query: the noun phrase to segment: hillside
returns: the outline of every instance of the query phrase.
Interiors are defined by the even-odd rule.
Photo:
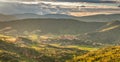
[[[75,17],[73,16],[62,14],[52,14],[40,15],[35,14],[31,13],[25,13],[23,14],[15,14],[14,16],[18,19],[23,19],[36,18],[47,18],[60,19],[71,19]]]
[[[34,19],[32,18],[36,19],[37,17],[37,19],[41,18],[44,19],[42,18],[47,19],[51,19],[49,18],[56,19],[72,19],[86,22],[110,22],[116,20],[120,20],[119,15],[120,17],[120,14],[109,14],[107,15],[103,14],[95,15],[87,16],[77,17],[69,15],[61,14],[52,14],[40,15],[32,13],[25,13],[23,14],[16,14],[10,15],[0,14],[0,18],[1,20],[0,21],[9,21],[14,20],[27,19]],[[113,16],[114,16],[114,17],[113,18]]]
[[[10,21],[6,22],[2,22],[0,23],[0,27],[1,33],[9,34],[13,35],[11,34],[24,34],[22,33],[27,32],[32,33],[32,32],[40,34],[82,34],[84,33],[93,31],[102,26],[107,23],[101,22],[84,22],[71,19],[22,19],[20,20]]]
[[[120,17],[119,19],[120,14],[112,14],[104,15],[106,14],[102,14],[98,15],[93,15],[89,16],[77,17],[76,19],[83,21],[90,22],[108,22],[116,20],[120,20]]]
[[[119,45],[120,43],[119,44],[120,38],[120,33],[119,35],[120,31],[119,32],[120,28],[120,21],[111,21],[113,22],[109,22],[105,25],[95,31],[90,33],[86,33],[85,35],[82,36],[84,37],[80,36],[81,37],[87,40],[88,39],[92,41],[97,42],[104,44],[113,44],[111,45],[115,44],[113,45]]]
[[[18,19],[16,17],[12,15],[8,15],[0,14],[0,22],[3,21],[8,21]]]
[[[62,35],[55,39],[52,39],[47,42],[47,41],[43,43],[52,44],[56,44],[65,45],[69,45],[82,46],[80,45],[85,46],[89,46],[96,47],[110,45],[120,45],[120,41],[119,43],[120,39],[120,33],[119,35],[120,31],[119,32],[120,28],[120,21],[111,21],[113,22],[108,22],[102,26],[97,28],[93,31],[89,32],[91,31],[82,34],[74,35],[65,35],[67,34]]]
[[[120,20],[119,15],[120,17],[120,14],[112,14],[104,15],[106,14],[93,15],[89,16],[75,17],[70,15],[60,14],[52,14],[40,15],[29,13],[26,13],[22,14],[16,14],[12,16],[14,16],[18,19],[23,19],[36,18],[47,18],[60,19],[73,19],[86,22],[110,22],[116,20]],[[113,18],[113,16],[114,16],[114,17]]]
[[[86,53],[87,52],[88,52],[87,50],[83,50],[78,48],[75,48],[61,47],[47,44],[40,44],[33,41],[27,38],[18,37],[20,38],[17,40],[14,41],[16,42],[12,42],[6,39],[11,39],[11,40],[13,39],[9,36],[1,36],[0,41],[0,61],[3,62],[64,62],[69,59],[72,59],[74,54],[77,55],[82,55]]]
[[[93,51],[81,56],[74,57],[73,60],[67,61],[68,62],[119,62],[120,60],[120,46],[116,46],[114,47],[108,47],[100,49],[96,51]]]

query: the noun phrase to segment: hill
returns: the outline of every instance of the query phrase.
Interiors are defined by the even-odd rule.
[[[96,15],[86,16],[75,18],[82,21],[91,22],[110,22],[116,20],[120,20],[120,17],[119,19],[120,14],[109,14],[107,15],[103,14],[99,14],[101,15]]]
[[[119,32],[120,28],[120,21],[114,21],[112,22],[108,22],[107,24],[93,32],[89,33],[87,33],[81,38],[84,38],[85,39],[86,37],[86,41],[88,39],[92,41],[97,42],[104,44],[113,44],[111,45],[115,44],[113,45],[119,45],[120,43],[119,44],[120,38],[119,40],[120,36],[120,33],[119,35],[120,31]]]
[[[0,23],[2,21],[6,21],[15,20],[17,18],[15,16],[9,15],[0,14]]]
[[[55,19],[72,19],[81,21],[86,22],[110,22],[116,20],[120,20],[119,15],[120,17],[120,14],[112,14],[104,15],[106,14],[95,15],[87,16],[77,17],[69,15],[61,14],[52,14],[40,15],[32,13],[26,13],[22,14],[16,14],[10,15],[0,14],[0,18],[1,20],[0,21],[10,21],[14,20],[27,19],[34,19],[32,18],[37,19],[41,18],[44,19],[42,18],[47,19],[52,19],[50,18]]]
[[[35,14],[31,13],[25,13],[23,14],[15,14],[14,16],[18,19],[23,19],[36,18],[47,18],[60,19],[71,19],[75,17],[73,16],[62,14],[52,14],[40,15]]]
[[[20,37],[19,40],[14,41],[16,42],[11,42],[5,39],[9,39],[7,38],[11,39],[11,38],[7,36],[5,37],[6,36],[2,37],[1,35],[0,42],[0,61],[3,62],[24,62],[22,61],[27,62],[56,62],[54,61],[60,62],[64,62],[69,59],[72,59],[74,54],[79,55],[85,54],[85,53],[89,51],[85,50],[83,50],[76,48],[72,48],[62,47],[46,44],[33,43],[35,42],[29,39]]]
[[[93,31],[102,26],[107,23],[101,22],[84,22],[71,19],[22,19],[20,20],[10,21],[6,22],[2,22],[0,23],[0,27],[1,33],[14,34],[23,34],[25,32],[30,32],[28,33],[32,32],[30,33],[34,32],[40,34],[82,34],[84,33]]]
[[[110,22],[116,20],[120,20],[119,15],[120,17],[120,14],[112,14],[104,15],[106,14],[93,15],[89,16],[77,17],[69,15],[61,14],[52,14],[40,15],[29,13],[26,13],[22,14],[16,14],[12,16],[14,16],[18,19],[23,19],[36,18],[47,18],[60,19],[73,19],[86,22]]]
[[[93,51],[81,56],[74,57],[73,60],[67,61],[68,62],[119,62],[120,60],[120,46],[116,46],[114,47],[108,47],[100,49],[96,51]]]
[[[57,37],[55,41],[55,39],[48,41],[50,42],[44,42],[50,44],[51,44],[51,43],[63,45],[69,45],[82,46],[80,45],[84,46],[88,46],[97,47],[109,45],[120,45],[120,41],[119,43],[120,39],[120,34],[118,33],[120,33],[119,29],[120,31],[120,21],[111,21],[113,22],[108,22],[102,26],[95,29],[96,30],[86,32],[82,34],[79,34],[75,36],[76,35],[67,35],[59,36],[58,39]],[[87,22],[85,23],[90,23],[91,22]],[[85,24],[83,25],[86,26]]]

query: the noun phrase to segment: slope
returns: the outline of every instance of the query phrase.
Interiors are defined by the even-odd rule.
[[[101,43],[106,44],[119,45],[120,44],[119,40],[120,42],[120,33],[119,35],[120,31],[120,21],[112,21],[114,22],[109,22],[105,25],[97,30],[93,32],[85,34],[83,37],[85,38],[86,36],[86,39],[92,40],[92,41]]]
[[[120,60],[120,46],[113,46],[115,47],[110,47],[102,48],[96,51],[90,52],[84,55],[75,57],[74,56],[73,60],[67,61],[70,62],[119,62]]]
[[[23,34],[24,32],[28,32],[30,33],[35,32],[39,34],[82,34],[84,33],[93,31],[102,26],[107,23],[101,22],[84,22],[71,19],[22,19],[20,20],[11,21],[5,22],[1,22],[0,25],[1,33],[5,33],[9,34],[13,33],[11,34]],[[4,29],[7,28],[9,29]]]
[[[0,22],[6,21],[15,20],[16,18],[16,17],[12,15],[8,15],[0,14]]]
[[[4,35],[3,37],[1,35],[0,42],[0,61],[3,62],[57,62],[55,61],[60,62],[65,62],[67,60],[72,58],[74,54],[79,55],[86,54],[84,53],[88,52],[87,50],[83,50],[76,48],[69,48],[63,47],[65,48],[61,47],[55,46],[47,44],[42,44],[36,43],[38,44],[33,43],[33,41],[26,38],[19,38],[22,40],[16,40],[16,42],[11,42],[4,39],[2,38],[4,37],[5,38],[7,37],[8,39],[8,36],[5,37]],[[10,37],[9,39],[11,39]],[[23,46],[24,45],[26,46]]]
[[[104,15],[106,14],[102,14],[98,15],[94,15],[88,16],[78,17],[75,19],[88,22],[108,22],[116,20],[120,20],[119,15],[120,17],[120,14],[112,14]]]

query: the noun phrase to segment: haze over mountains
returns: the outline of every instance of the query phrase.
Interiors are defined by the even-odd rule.
[[[18,14],[10,15],[0,14],[1,21],[0,19],[1,22],[8,21],[16,20],[23,19],[36,18],[40,18],[45,19],[45,18],[49,19],[47,18],[56,19],[72,19],[80,21],[89,22],[108,22],[116,20],[120,21],[118,20],[120,20],[119,15],[120,17],[120,14],[115,14],[103,15],[105,14],[95,15],[87,16],[77,17],[64,14],[51,14],[41,15],[30,13],[25,13],[23,14]]]

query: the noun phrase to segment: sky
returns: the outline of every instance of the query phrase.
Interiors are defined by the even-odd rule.
[[[32,13],[41,15],[50,14],[64,14],[76,16],[86,15],[97,14],[103,14],[120,13],[120,8],[117,6],[120,4],[119,2],[120,0],[58,0],[54,1],[48,0],[40,1],[42,0],[0,0],[0,13],[7,14],[19,14],[28,13]],[[97,2],[92,2],[94,1],[99,1]],[[86,7],[81,7],[81,6],[85,6]],[[101,1],[105,1],[104,3]],[[112,1],[112,3],[110,2],[108,1]]]
[[[36,1],[67,1],[78,2],[82,2],[80,1],[87,2],[96,2],[94,1],[98,2],[96,1],[101,2],[105,2],[103,1],[112,2],[120,2],[120,0],[0,0],[1,1],[12,1],[10,2],[15,1],[25,1],[29,2],[33,1],[31,2]]]

